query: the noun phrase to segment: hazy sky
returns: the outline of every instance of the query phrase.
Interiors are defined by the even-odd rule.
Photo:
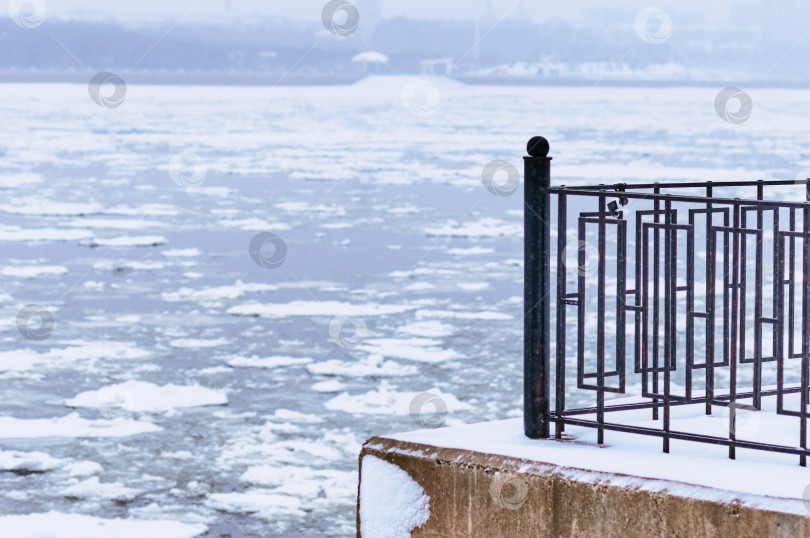
[[[21,0],[31,2],[45,2],[50,16],[69,15],[113,15],[121,18],[162,17],[214,18],[225,14],[228,0]],[[732,0],[612,0],[608,2],[601,0],[525,0],[526,8],[532,18],[538,21],[548,18],[575,20],[583,17],[589,10],[616,7],[640,9],[651,4],[663,9],[694,9],[713,19],[725,19]],[[404,15],[416,18],[473,18],[483,10],[485,0],[381,0],[383,16]],[[230,0],[232,14],[237,15],[247,15],[256,13],[318,20],[321,9],[327,0]],[[518,0],[492,0],[497,16],[503,16],[517,5]],[[7,4],[17,0],[0,0],[0,4]]]

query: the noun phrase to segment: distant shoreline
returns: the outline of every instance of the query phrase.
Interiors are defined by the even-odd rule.
[[[226,73],[119,73],[128,84],[139,85],[240,86],[272,87],[277,86],[339,86],[355,84],[368,77],[353,75],[290,75],[282,77],[278,75]],[[723,87],[736,85],[743,87],[757,84],[752,81],[711,80],[707,81],[684,80],[600,79],[521,77],[503,77],[451,76],[447,79],[473,86],[524,86],[547,87]],[[70,83],[87,84],[93,73],[87,72],[36,72],[0,71],[0,83]],[[810,81],[770,81],[765,87],[771,88],[804,89],[810,87]],[[422,75],[406,75],[415,79],[433,77]]]

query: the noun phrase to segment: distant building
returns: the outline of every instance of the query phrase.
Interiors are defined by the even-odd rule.
[[[455,69],[455,63],[454,58],[449,58],[426,59],[420,61],[420,71],[423,76],[446,76],[452,74]]]

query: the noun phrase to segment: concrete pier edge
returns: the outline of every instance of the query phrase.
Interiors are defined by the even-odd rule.
[[[685,537],[749,537],[810,538],[810,513],[800,500],[744,495],[737,499],[734,492],[683,483],[568,467],[518,458],[404,441],[383,437],[375,437],[364,443],[360,456],[357,514],[357,536],[362,537],[361,505],[362,463],[365,456],[374,456],[403,470],[422,487],[430,498],[430,516],[426,523],[412,531],[412,536],[460,536],[637,537],[662,536]]]

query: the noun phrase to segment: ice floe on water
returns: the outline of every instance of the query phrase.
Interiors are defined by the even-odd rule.
[[[162,255],[168,257],[181,257],[196,257],[201,255],[202,251],[195,247],[191,248],[181,249],[175,249],[165,250],[161,252]]]
[[[247,218],[245,219],[226,219],[218,221],[218,225],[228,228],[234,228],[242,230],[255,231],[284,231],[292,229],[288,224],[267,221],[259,218]]]
[[[431,318],[446,319],[478,320],[501,321],[512,320],[514,316],[502,312],[486,311],[474,312],[454,311],[444,310],[422,309],[416,313],[417,319]]]
[[[19,226],[7,225],[0,225],[0,241],[12,242],[69,241],[88,239],[94,236],[93,232],[89,230],[77,229],[47,228],[23,228]]]
[[[270,493],[265,490],[251,490],[240,493],[216,493],[211,495],[206,502],[209,506],[226,513],[245,514],[266,520],[271,521],[281,516],[301,516],[305,513],[299,498],[281,494]]]
[[[255,357],[235,357],[229,360],[228,364],[233,367],[273,368],[300,365],[311,363],[313,359],[307,358],[286,357],[280,356],[263,358]]]
[[[50,471],[58,468],[64,464],[65,460],[54,458],[45,453],[37,452],[0,451],[0,471],[7,472],[15,472],[36,473]]]
[[[311,204],[304,202],[283,202],[275,205],[281,210],[292,213],[316,213],[324,216],[337,217],[344,216],[346,213],[343,208],[332,206],[328,206],[324,204]]]
[[[92,371],[98,362],[113,357],[123,360],[136,360],[150,357],[151,353],[130,342],[90,342],[77,340],[63,342],[68,347],[53,347],[43,353],[29,348],[24,348],[6,351],[0,351],[0,378],[9,377],[17,377],[21,375],[34,377],[44,374],[43,369],[56,370],[80,366],[86,371]]]
[[[426,235],[431,236],[474,237],[482,238],[508,236],[518,238],[522,238],[523,230],[523,224],[518,222],[508,222],[501,219],[493,218],[485,218],[475,222],[468,222],[466,223],[453,221],[440,225],[432,226],[426,229]]]
[[[216,491],[205,501],[206,505],[228,513],[249,514],[266,521],[281,517],[301,517],[305,514],[315,512],[321,514],[335,509],[351,510],[356,500],[356,470],[339,470],[334,468],[336,463],[355,458],[360,446],[355,436],[347,431],[332,430],[319,437],[304,433],[306,428],[316,427],[313,431],[322,431],[324,420],[319,417],[280,408],[265,423],[242,431],[227,441],[218,460],[219,467],[237,472],[238,482],[230,485],[235,491]]]
[[[98,476],[93,476],[80,482],[74,484],[62,490],[61,495],[67,498],[78,499],[110,500],[118,502],[122,502],[131,501],[137,498],[141,491],[115,483],[101,483]]]
[[[332,380],[331,381],[327,381],[316,383],[311,386],[311,389],[321,393],[338,392],[343,391],[346,387],[346,385],[338,381]]]
[[[159,412],[178,408],[182,408],[217,405],[227,405],[228,401],[227,396],[224,392],[214,390],[197,385],[177,385],[171,384],[160,386],[146,382],[133,380],[121,384],[108,386],[101,389],[82,392],[75,397],[65,401],[66,406],[80,408],[98,408],[104,413],[104,406],[114,406],[114,409],[108,409],[108,413],[116,414],[125,416],[133,412]]]
[[[399,305],[372,303],[359,304],[336,301],[297,301],[286,304],[275,304],[253,303],[235,306],[228,309],[228,314],[237,315],[252,316],[274,318],[294,316],[381,316],[401,313],[416,309],[416,305]]]
[[[32,173],[12,173],[4,172],[0,177],[0,187],[5,188],[12,188],[23,187],[40,183],[44,180],[43,175]]]
[[[169,345],[174,348],[185,349],[193,349],[210,348],[222,346],[228,344],[229,340],[224,338],[208,339],[203,339],[184,338],[180,339],[170,340]]]
[[[58,202],[49,200],[28,198],[26,199],[16,199],[14,204],[0,204],[0,211],[11,214],[26,215],[57,216],[79,216],[84,215],[97,214],[102,211],[103,206],[97,203],[82,203]]]
[[[122,229],[137,230],[149,228],[155,228],[164,226],[164,223],[139,219],[94,218],[77,218],[63,224],[63,226],[74,228],[116,229]]]
[[[432,363],[440,362],[461,357],[459,353],[444,346],[442,341],[430,339],[413,337],[407,339],[389,338],[367,339],[357,349],[386,357],[398,358],[421,362]]]
[[[157,235],[150,235],[148,236],[124,236],[109,238],[103,238],[95,237],[87,243],[90,246],[125,247],[152,247],[161,245],[167,243],[167,238]]]
[[[53,437],[57,438],[110,437],[123,437],[159,431],[160,427],[147,421],[126,419],[116,420],[101,419],[91,420],[81,418],[77,412],[58,418],[28,419],[21,419],[5,416],[0,417],[0,439],[44,438]]]
[[[9,277],[20,278],[26,278],[31,279],[43,276],[58,276],[68,273],[68,269],[60,265],[12,265],[0,268],[0,275]]]
[[[416,396],[424,392],[428,392],[441,400],[449,411],[471,410],[472,406],[460,401],[451,394],[443,393],[439,388],[433,388],[426,391],[414,392],[407,391],[401,392],[391,389],[386,381],[382,381],[378,389],[359,394],[352,395],[347,392],[339,394],[325,403],[326,408],[354,414],[407,415],[411,412],[410,407],[412,402]]]
[[[454,326],[433,320],[410,323],[398,328],[396,331],[420,337],[445,337],[453,334],[457,331]]]
[[[168,291],[161,294],[162,299],[170,302],[191,301],[206,305],[216,306],[226,300],[232,300],[242,297],[248,293],[278,290],[279,286],[270,284],[260,283],[245,283],[238,281],[232,285],[195,289],[185,287],[175,291]]]
[[[315,424],[324,422],[324,419],[315,415],[298,412],[286,409],[277,409],[267,420],[271,422],[288,423],[288,422],[295,423],[302,423]]]
[[[450,249],[446,252],[454,256],[476,256],[488,254],[493,253],[494,249],[490,248],[480,247],[471,247],[469,248],[458,248]]]
[[[25,515],[10,515],[0,516],[0,528],[4,534],[18,538],[48,538],[54,536],[54,530],[76,538],[142,538],[146,536],[165,538],[193,538],[207,531],[208,527],[202,524],[185,523],[168,520],[158,520],[142,521],[126,519],[108,519],[77,514],[70,514],[51,511],[46,513],[36,513]]]
[[[403,365],[394,361],[387,360],[381,355],[369,355],[358,360],[344,361],[333,359],[317,362],[306,367],[310,374],[330,376],[359,377],[397,377],[415,375],[419,370],[413,365]]]
[[[490,287],[489,283],[485,282],[460,282],[456,284],[460,289],[467,291],[481,291],[489,288]]]

